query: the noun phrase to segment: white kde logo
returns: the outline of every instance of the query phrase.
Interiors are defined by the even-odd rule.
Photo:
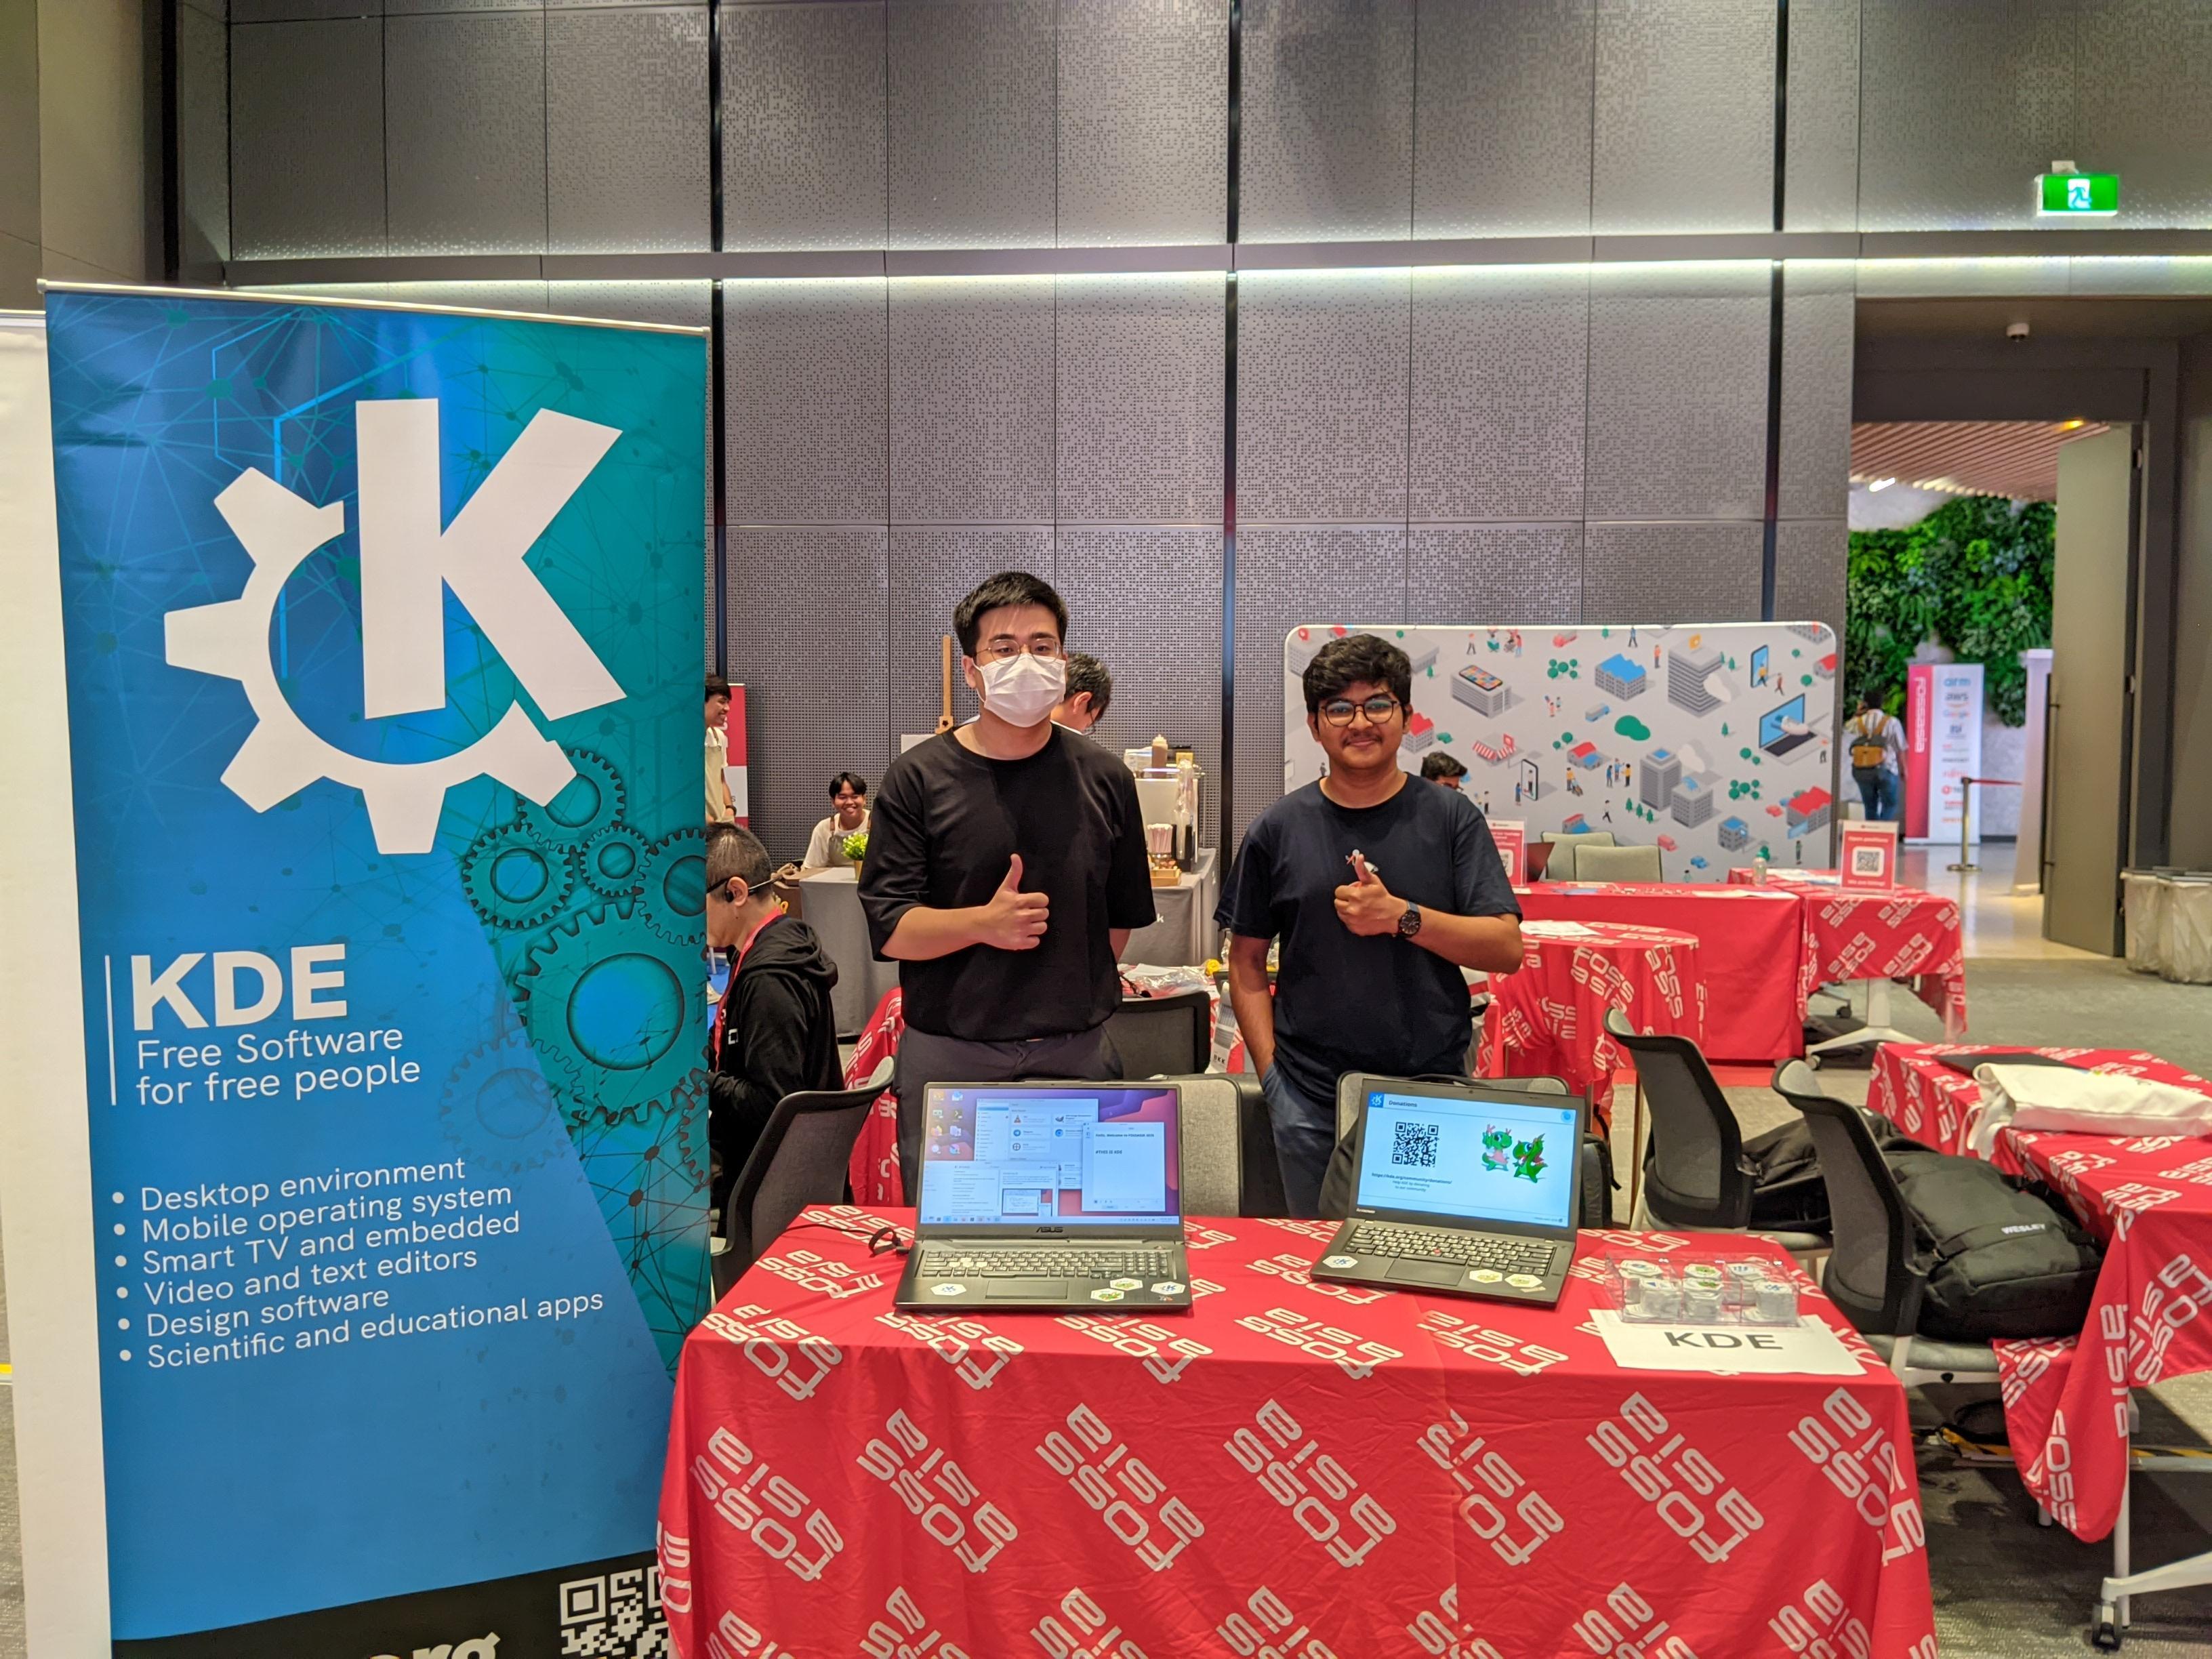
[[[541,410],[452,520],[441,528],[438,401],[368,400],[356,404],[365,715],[378,718],[441,708],[447,703],[442,591],[448,586],[551,720],[623,698],[624,691],[524,562],[525,555],[621,434],[618,429]],[[343,503],[315,506],[256,469],[245,470],[214,501],[254,565],[240,599],[167,613],[167,661],[176,666],[240,681],[258,722],[222,775],[223,784],[258,813],[322,778],[356,788],[363,795],[380,854],[430,851],[447,788],[485,775],[544,805],[574,775],[566,755],[514,703],[489,732],[452,756],[410,764],[374,761],[347,753],[311,732],[283,695],[270,654],[269,636],[279,594],[302,562],[344,530]]]

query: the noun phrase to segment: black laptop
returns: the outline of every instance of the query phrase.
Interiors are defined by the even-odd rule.
[[[1441,1084],[1370,1077],[1364,1079],[1354,1129],[1355,1187],[1351,1213],[1312,1271],[1314,1278],[1395,1289],[1436,1291],[1549,1306],[1557,1303],[1574,1255],[1583,1140],[1581,1108],[1573,1098],[1486,1088],[1480,1084]]]
[[[1060,1311],[1156,1313],[1191,1308],[1182,1214],[1178,1088],[1160,1083],[1133,1085],[1054,1084],[939,1084],[927,1090],[915,1243],[894,1300],[901,1309],[1048,1309]]]

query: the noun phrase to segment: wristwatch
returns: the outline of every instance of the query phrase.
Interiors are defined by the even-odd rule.
[[[1417,903],[1408,901],[1395,926],[1398,937],[1409,939],[1419,933],[1423,923],[1423,915],[1420,908]]]

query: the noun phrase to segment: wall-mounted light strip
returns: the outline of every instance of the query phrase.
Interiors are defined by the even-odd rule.
[[[2053,280],[2069,282],[2070,292],[2212,293],[2212,232],[2059,230],[2039,233],[1785,233],[1059,247],[661,253],[403,255],[233,261],[207,279],[237,287],[428,281],[676,281],[909,276],[1094,275],[1459,267],[1614,267],[1631,264],[1739,264],[1749,262],[1853,261],[1887,293],[1910,292],[1916,276],[1972,271],[2001,286],[2014,276],[2046,291]],[[2161,273],[2171,281],[2113,284],[2131,271]]]

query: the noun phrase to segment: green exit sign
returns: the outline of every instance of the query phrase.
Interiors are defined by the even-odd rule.
[[[2118,175],[2075,173],[2050,173],[2038,176],[2037,216],[2041,217],[2117,216],[2119,204],[2119,182]]]

